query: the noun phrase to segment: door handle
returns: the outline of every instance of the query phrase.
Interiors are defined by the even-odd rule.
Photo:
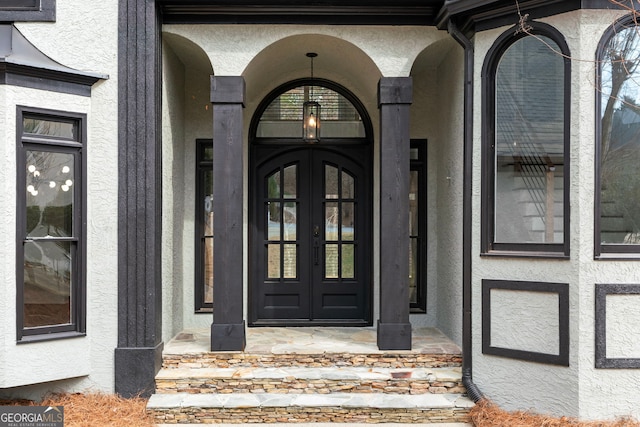
[[[320,235],[319,225],[315,225],[313,230],[313,234],[314,238],[318,238]]]

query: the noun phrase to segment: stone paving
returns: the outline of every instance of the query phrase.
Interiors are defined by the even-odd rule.
[[[285,327],[266,327],[264,328],[247,328],[247,332],[245,353],[284,354],[350,353],[367,354],[397,353],[402,354],[410,353],[421,354],[461,354],[460,348],[436,328],[414,328],[412,332],[412,349],[401,351],[383,351],[378,349],[376,343],[376,329],[372,327],[364,328],[332,327],[307,327],[303,328]],[[210,352],[210,331],[206,329],[184,330],[165,345],[164,354],[178,354]]]

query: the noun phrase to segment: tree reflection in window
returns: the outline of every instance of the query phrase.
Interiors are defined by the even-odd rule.
[[[606,245],[627,244],[640,245],[640,175],[637,170],[640,159],[640,69],[640,36],[636,26],[618,28],[601,44],[600,55],[600,123],[601,129],[599,149],[599,186],[596,190],[599,197],[598,209],[599,231],[599,244]],[[611,251],[617,250],[610,246]]]

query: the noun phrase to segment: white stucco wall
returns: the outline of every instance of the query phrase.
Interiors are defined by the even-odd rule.
[[[574,415],[589,419],[613,418],[627,415],[640,417],[637,392],[640,381],[640,369],[595,369],[595,283],[613,284],[640,283],[640,270],[636,261],[594,260],[594,222],[595,102],[595,53],[600,37],[621,12],[594,10],[582,10],[541,20],[562,32],[570,48],[572,59],[571,94],[572,98],[571,125],[571,256],[569,260],[557,260],[475,258],[473,271],[474,379],[482,391],[507,409],[529,409],[561,415]],[[515,280],[529,280],[568,283],[570,295],[570,367],[559,367],[481,355],[480,282],[481,278]],[[637,327],[637,299],[633,296],[608,296],[607,301],[607,344],[611,347],[609,357],[637,357],[640,352],[636,344],[640,339]],[[505,28],[480,33],[476,37],[476,78],[474,174],[474,189],[480,186],[480,140],[481,124],[480,72],[486,51]],[[503,305],[500,324],[503,335],[497,339],[516,347],[531,347],[540,336],[529,336],[527,344],[508,336],[525,333],[514,310]],[[531,313],[541,316],[547,323],[555,314],[533,301],[525,305],[530,311],[528,323],[532,322]],[[474,237],[480,234],[480,195],[477,189],[474,193]],[[541,347],[551,349],[555,345],[550,334]],[[479,254],[479,240],[474,242],[474,253]],[[513,317],[513,327],[509,327],[509,312]],[[507,299],[505,303],[513,303],[514,299]]]
[[[63,388],[72,391],[91,389],[113,391],[113,356],[117,341],[117,117],[117,2],[90,3],[80,0],[57,2],[55,23],[19,23],[15,25],[29,41],[53,59],[72,68],[109,75],[110,79],[94,84],[91,98],[2,85],[0,89],[4,95],[0,106],[2,149],[2,171],[4,191],[1,204],[5,220],[1,225],[6,241],[0,248],[2,276],[6,278],[0,286],[3,295],[0,328],[0,351],[3,367],[0,371],[0,395],[34,396]],[[88,132],[86,154],[87,183],[87,337],[16,345],[15,272],[16,147],[15,136],[16,105],[86,113]],[[13,388],[25,384],[39,384],[31,387]],[[50,384],[41,383],[56,380],[62,381]]]
[[[473,377],[482,392],[506,409],[530,409],[541,412],[559,415],[578,416],[578,383],[579,367],[577,350],[579,343],[577,319],[580,281],[577,261],[574,256],[569,260],[550,260],[529,258],[479,257],[480,249],[481,213],[480,206],[482,115],[481,74],[486,54],[498,36],[512,27],[504,27],[479,33],[475,35],[474,122],[473,195],[473,260],[472,267]],[[570,367],[550,365],[482,354],[482,300],[481,295],[482,279],[568,283],[570,291]],[[501,322],[497,339],[511,349],[532,348],[541,335],[548,337],[547,332],[541,332],[537,323],[527,324],[519,316],[514,306],[498,304],[505,299],[498,298],[498,301],[492,301],[492,306]],[[553,323],[553,313],[539,304],[527,304],[529,320],[539,317]],[[570,244],[574,249],[578,244],[578,233],[573,220]],[[576,14],[568,14],[559,23],[561,32],[565,32],[568,19],[575,19]],[[578,170],[573,167],[571,176],[572,190],[576,188]],[[533,332],[524,337],[515,338],[516,334],[533,327]],[[577,46],[567,39],[571,53]],[[544,346],[553,347],[555,341]],[[577,152],[572,149],[572,159]],[[503,303],[508,304],[511,299],[506,299]]]
[[[184,163],[184,67],[171,48],[164,43],[163,48],[162,124],[162,231],[163,235],[162,242],[162,323],[163,341],[167,341],[184,327],[181,314],[184,287],[181,267],[184,263],[185,252],[182,248],[182,236],[184,217],[184,182],[185,178]]]
[[[440,128],[440,139],[436,145],[435,154],[429,162],[429,167],[437,173],[429,186],[437,194],[435,207],[429,209],[428,216],[435,216],[434,230],[431,234],[437,245],[437,258],[432,261],[429,256],[428,262],[437,265],[437,274],[435,283],[429,282],[437,288],[437,327],[460,346],[462,342],[462,266],[463,174],[463,143],[464,115],[463,111],[464,93],[464,69],[463,48],[451,40],[449,50],[445,59],[438,68],[438,93],[437,97],[438,121]]]

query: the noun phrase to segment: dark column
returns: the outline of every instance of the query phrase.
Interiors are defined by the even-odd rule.
[[[243,122],[243,106],[245,95],[245,82],[241,76],[211,76],[211,101],[213,105],[213,195],[214,217],[214,259],[215,283],[213,292],[214,310],[214,319],[211,329],[211,351],[226,351],[243,350],[246,342],[243,314]]]
[[[411,326],[409,319],[409,170],[410,161],[409,111],[412,100],[412,78],[405,78],[381,78],[379,85],[380,129],[380,300],[380,317],[377,329],[377,342],[380,350],[411,350]]]
[[[155,389],[154,377],[161,365],[162,344],[161,337],[161,184],[160,97],[161,65],[159,59],[160,47],[158,14],[153,0],[120,0],[119,5],[119,51],[118,140],[119,164],[118,168],[119,190],[118,217],[118,345],[115,351],[115,391],[126,398],[137,395],[149,396]]]

